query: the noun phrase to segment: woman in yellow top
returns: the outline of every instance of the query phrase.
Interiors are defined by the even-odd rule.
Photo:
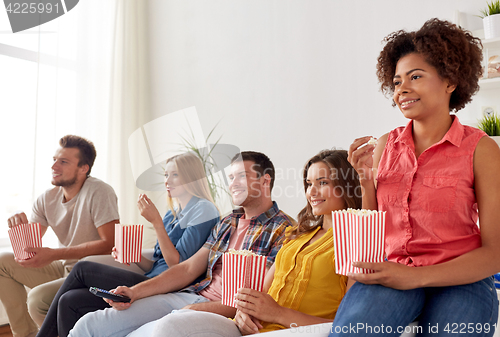
[[[237,313],[233,321],[217,314],[188,310],[182,310],[164,317],[156,322],[152,337],[205,335],[209,336],[238,336],[255,333],[329,322],[333,322],[339,303],[349,287],[347,277],[335,274],[335,263],[332,228],[332,211],[350,208],[361,208],[361,204],[358,175],[347,160],[347,152],[339,150],[325,150],[308,160],[304,169],[304,187],[308,203],[298,216],[298,226],[289,231],[289,239],[278,253],[275,264],[266,274],[264,289],[268,289],[268,293],[247,289],[240,289],[237,294]]]

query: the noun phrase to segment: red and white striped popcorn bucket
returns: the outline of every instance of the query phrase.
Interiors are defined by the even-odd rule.
[[[8,230],[8,234],[10,239],[15,257],[19,260],[25,260],[29,259],[35,255],[33,252],[29,253],[25,252],[24,249],[29,247],[34,248],[42,247],[42,239],[41,228],[39,223],[32,223],[28,224],[24,224],[18,225],[13,227]]]
[[[131,225],[115,224],[115,246],[117,257],[117,261],[121,263],[127,263],[140,262],[141,260],[142,247],[143,233],[143,225]]]
[[[351,266],[353,262],[384,262],[385,220],[385,212],[362,210],[350,210],[336,211],[332,212],[334,245],[335,249],[335,265],[337,274],[346,275],[349,273],[371,273],[374,271]]]
[[[263,291],[264,280],[265,278],[267,257],[254,254],[243,255],[236,252],[234,253],[225,253],[222,257],[222,264],[223,268],[222,275],[222,304],[225,305],[235,307],[235,301],[234,296],[239,288],[248,288],[259,291]]]

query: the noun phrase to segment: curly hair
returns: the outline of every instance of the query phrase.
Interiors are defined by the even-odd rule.
[[[427,21],[418,31],[408,32],[403,30],[397,31],[387,36],[382,42],[386,43],[378,58],[377,69],[377,75],[382,91],[385,95],[392,95],[394,91],[393,79],[398,61],[403,57],[411,53],[417,53],[423,55],[428,63],[436,69],[440,77],[457,86],[451,96],[449,105],[450,111],[457,111],[461,109],[472,100],[472,96],[479,90],[478,80],[482,72],[482,45],[480,39],[474,37],[468,32],[450,22],[434,18]]]

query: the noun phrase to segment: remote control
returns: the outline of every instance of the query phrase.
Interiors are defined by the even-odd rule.
[[[105,290],[98,288],[94,287],[90,287],[89,290],[92,293],[97,296],[109,299],[115,302],[124,302],[128,303],[131,299],[125,296],[119,294],[115,294]]]

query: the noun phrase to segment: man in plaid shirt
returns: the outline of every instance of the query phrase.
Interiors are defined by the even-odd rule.
[[[131,303],[120,303],[106,300],[113,308],[95,311],[84,316],[78,321],[69,335],[81,337],[88,336],[124,336],[145,324],[161,318],[176,309],[187,308],[218,313],[233,318],[237,309],[221,305],[222,273],[222,256],[229,248],[251,250],[258,254],[267,256],[268,269],[273,264],[277,253],[283,243],[286,227],[292,225],[293,220],[280,210],[277,204],[270,198],[275,176],[274,166],[266,155],[256,152],[243,152],[232,159],[229,190],[234,204],[241,207],[222,220],[214,229],[206,243],[197,253],[187,260],[169,269],[158,276],[131,287],[120,286],[114,291],[131,298]],[[202,281],[187,287],[200,277],[204,277]],[[141,335],[138,331],[131,335]]]

